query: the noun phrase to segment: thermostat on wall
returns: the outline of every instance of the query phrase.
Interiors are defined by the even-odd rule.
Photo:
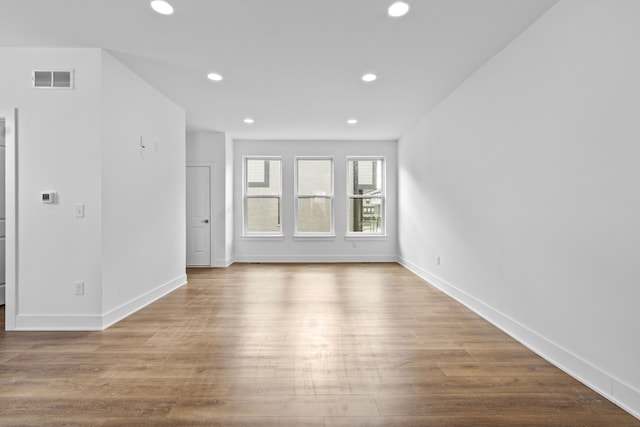
[[[42,203],[55,203],[56,196],[56,192],[50,191],[46,191],[41,193],[41,199]]]

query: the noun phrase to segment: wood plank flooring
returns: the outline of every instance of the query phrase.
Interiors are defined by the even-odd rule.
[[[569,426],[639,426],[640,421],[527,350],[523,346],[397,264],[236,264],[226,269],[189,269],[189,284],[103,332],[0,332],[0,425],[172,426],[176,425],[237,426]]]

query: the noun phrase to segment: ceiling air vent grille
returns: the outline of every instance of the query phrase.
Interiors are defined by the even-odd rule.
[[[63,89],[73,89],[74,85],[74,74],[73,70],[34,70],[32,76],[33,88]]]

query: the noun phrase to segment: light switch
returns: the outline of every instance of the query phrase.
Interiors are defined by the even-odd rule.
[[[148,144],[147,139],[141,136],[140,139],[140,156],[141,160],[145,160],[147,157],[147,152]]]
[[[84,204],[80,203],[78,204],[76,204],[74,208],[75,208],[75,217],[78,218],[84,218]]]

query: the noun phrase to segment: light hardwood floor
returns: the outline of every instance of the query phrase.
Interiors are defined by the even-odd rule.
[[[468,310],[397,264],[291,265],[236,264],[226,269],[189,269],[189,284],[105,331],[68,333],[0,332],[0,425],[110,425],[303,426],[466,426],[563,425],[624,426],[640,425],[640,421],[546,362]]]

